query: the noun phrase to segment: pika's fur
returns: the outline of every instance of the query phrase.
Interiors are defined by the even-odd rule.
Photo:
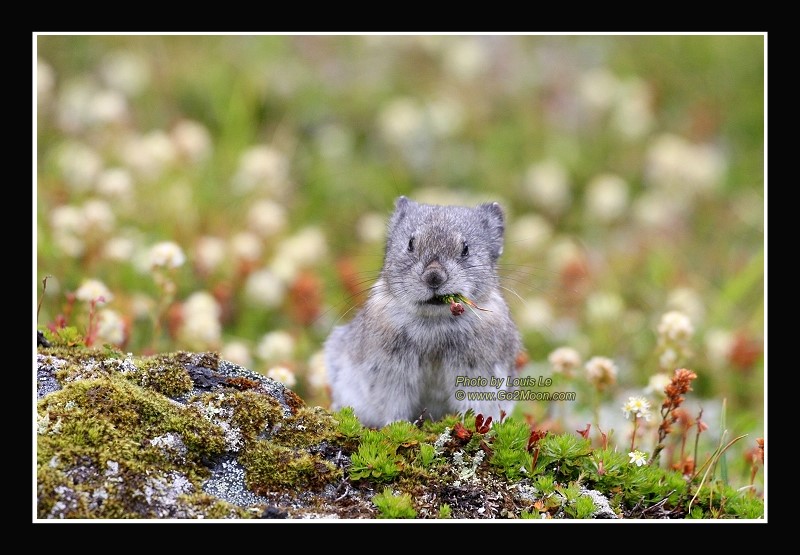
[[[504,217],[502,208],[496,203],[481,204],[474,208],[421,204],[399,196],[389,222],[383,268],[364,305],[350,323],[335,328],[325,344],[325,354],[334,410],[350,405],[364,425],[378,427],[397,420],[413,421],[422,415],[435,419],[445,415],[470,409],[497,420],[502,412],[511,413],[514,401],[458,399],[457,391],[497,393],[495,386],[465,387],[456,385],[457,378],[504,378],[514,375],[516,358],[521,348],[520,336],[501,294],[496,270],[498,258],[503,251]],[[441,299],[442,295],[462,295],[484,310],[467,310],[457,316]]]

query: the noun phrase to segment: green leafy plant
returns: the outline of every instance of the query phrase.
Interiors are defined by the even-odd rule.
[[[352,480],[369,479],[380,481],[391,481],[399,475],[404,465],[403,459],[396,454],[396,446],[389,442],[381,432],[367,429],[362,436],[357,451],[353,454],[351,459],[350,476]]]
[[[512,480],[516,480],[530,473],[533,459],[527,448],[528,441],[531,433],[527,424],[517,419],[508,418],[501,422],[497,423],[492,427],[491,445],[493,452],[489,463],[508,478]]]
[[[411,496],[407,493],[402,493],[398,495],[394,495],[389,487],[386,487],[383,492],[375,495],[372,500],[373,504],[378,508],[380,512],[377,518],[388,519],[411,519],[416,518],[417,513],[413,506]]]

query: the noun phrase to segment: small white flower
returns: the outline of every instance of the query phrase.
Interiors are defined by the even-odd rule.
[[[424,110],[416,100],[408,97],[401,97],[392,100],[382,109],[378,117],[378,125],[383,138],[392,144],[405,144],[424,132],[425,124],[425,117]]]
[[[112,230],[115,224],[115,216],[109,204],[103,200],[95,199],[90,199],[82,206],[83,217],[85,224],[88,229],[95,230],[99,232],[106,233]]]
[[[235,259],[247,262],[254,262],[260,259],[262,252],[262,246],[260,238],[251,232],[239,232],[230,239],[230,249]]]
[[[629,397],[628,401],[623,405],[622,410],[627,420],[631,414],[632,415],[637,418],[643,418],[649,421],[651,416],[650,409],[650,403],[643,397]]]
[[[696,145],[677,135],[671,134],[664,134],[657,137],[648,148],[646,155],[646,180],[649,184],[679,192],[690,194],[711,189],[719,183],[727,169],[727,164],[725,159],[716,147],[706,144]]]
[[[237,192],[248,192],[256,189],[280,195],[286,191],[288,185],[289,169],[289,161],[285,155],[275,148],[267,145],[259,145],[249,149],[240,156],[238,169],[233,178],[233,185]]]
[[[602,222],[610,222],[620,217],[628,206],[628,186],[624,179],[615,174],[602,174],[593,178],[587,185],[585,196],[586,209],[590,217]]]
[[[250,368],[252,365],[252,359],[249,347],[243,341],[231,341],[225,344],[224,344],[220,352],[220,357],[225,360],[246,368]]]
[[[524,298],[524,302],[520,303],[516,310],[519,323],[521,327],[528,330],[541,331],[547,331],[552,324],[554,316],[550,302],[542,296]]]
[[[700,294],[696,290],[689,287],[679,287],[669,292],[666,303],[668,308],[681,312],[689,318],[691,322],[702,322],[705,315],[705,309],[704,302]]]
[[[619,321],[624,310],[624,302],[618,294],[609,292],[597,292],[590,295],[586,301],[586,305],[587,319],[592,323],[603,322]]]
[[[590,380],[602,389],[606,386],[615,383],[618,371],[615,362],[608,357],[594,356],[585,365],[586,372]]]
[[[93,95],[89,107],[89,118],[92,123],[103,124],[114,124],[124,122],[128,116],[128,107],[126,98],[118,91],[106,89],[98,91]]]
[[[261,307],[266,308],[274,308],[280,305],[285,296],[286,288],[283,281],[275,274],[267,269],[261,269],[250,274],[247,278],[245,286],[245,294],[249,300]]]
[[[195,245],[194,252],[194,262],[200,271],[204,273],[210,273],[216,269],[225,259],[226,255],[226,244],[224,240],[220,238],[211,236],[203,236],[198,239]]]
[[[581,357],[576,349],[569,347],[559,347],[550,353],[548,360],[552,366],[554,372],[569,376],[573,370],[581,365]]]
[[[633,78],[624,82],[618,87],[616,100],[612,117],[612,124],[625,138],[634,139],[642,137],[652,128],[654,120],[652,109],[652,95],[646,83],[639,79]]]
[[[678,311],[670,311],[663,315],[658,326],[658,334],[665,340],[680,343],[684,343],[690,339],[694,333],[694,329],[690,320],[686,315]]]
[[[37,77],[36,81],[37,89],[37,102],[41,105],[46,104],[52,97],[55,84],[55,74],[52,68],[47,62],[40,58],[37,58]]]
[[[190,348],[195,349],[215,348],[219,343],[221,335],[221,325],[219,319],[221,310],[216,300],[210,293],[202,291],[191,294],[182,305],[182,321],[179,333],[181,341]]]
[[[366,243],[379,243],[384,241],[386,233],[386,227],[387,223],[385,217],[380,214],[371,212],[360,217],[357,223],[357,233],[360,240]]]
[[[296,386],[296,378],[292,370],[284,366],[276,366],[269,369],[266,374],[266,376],[282,383],[289,388]]]
[[[212,142],[210,133],[203,125],[198,122],[190,120],[181,120],[172,129],[170,135],[175,149],[179,155],[183,156],[192,162],[196,163],[208,158],[212,150]]]
[[[647,463],[647,454],[637,450],[627,453],[630,459],[628,464],[636,464],[637,467],[641,467]]]
[[[605,68],[600,67],[588,71],[581,75],[578,82],[578,93],[580,98],[587,107],[598,112],[602,112],[608,110],[613,104],[616,97],[619,86],[619,82],[615,75]]]
[[[171,268],[177,268],[184,264],[186,258],[180,246],[173,242],[169,241],[165,241],[156,244],[152,246],[149,252],[149,266],[152,268],[160,267]]]
[[[448,73],[461,80],[470,80],[486,72],[490,63],[489,53],[480,37],[464,37],[462,38],[453,38],[444,42],[444,57],[442,61],[443,69]]]
[[[729,361],[729,357],[735,341],[733,333],[727,330],[719,329],[711,329],[705,333],[705,345],[707,357],[712,365],[718,368],[722,367]]]
[[[310,357],[308,364],[308,370],[306,379],[310,387],[319,391],[323,390],[328,384],[327,369],[325,363],[324,351],[320,350]]]
[[[103,309],[98,312],[97,327],[97,336],[103,342],[115,345],[119,345],[123,343],[125,339],[125,326],[124,321],[118,313],[110,309]]]
[[[522,252],[533,252],[545,246],[553,236],[553,229],[550,223],[544,217],[534,214],[526,214],[512,221],[509,230],[509,242],[514,245],[515,250]]]
[[[103,60],[100,68],[100,72],[106,84],[130,96],[134,96],[140,93],[149,84],[150,76],[150,71],[145,58],[128,51],[118,51],[107,55]]]
[[[665,387],[671,383],[671,377],[665,373],[656,373],[649,378],[648,384],[644,391],[647,394],[656,394],[662,397],[665,397]]]
[[[327,245],[324,233],[317,227],[307,227],[281,242],[278,246],[275,257],[278,259],[286,259],[294,262],[296,266],[303,267],[316,265],[327,256]]]
[[[93,149],[81,143],[71,142],[60,147],[57,156],[57,164],[66,183],[73,191],[87,191],[92,187],[103,167],[102,159]]]
[[[569,205],[571,197],[569,176],[565,168],[558,162],[554,160],[546,160],[529,166],[524,179],[524,187],[532,201],[538,206],[554,214],[561,214]]]
[[[249,228],[260,236],[266,238],[276,235],[285,229],[288,219],[286,209],[281,205],[271,200],[263,199],[253,203],[247,215],[247,223]]]
[[[285,361],[291,358],[294,354],[295,342],[293,337],[287,332],[278,329],[277,331],[269,332],[263,336],[256,349],[256,355],[263,360],[276,362]]]
[[[84,219],[82,209],[71,205],[60,205],[51,210],[50,215],[50,224],[53,229],[55,236],[64,235],[83,235],[86,228],[86,223]]]
[[[117,167],[104,170],[97,178],[96,187],[97,192],[107,197],[118,199],[128,199],[131,195],[133,191],[133,179],[130,173],[127,169]]]
[[[345,127],[337,124],[332,123],[322,126],[317,132],[315,137],[317,145],[322,156],[328,159],[341,159],[350,155],[353,149],[354,141],[353,133]]]
[[[107,287],[101,281],[94,279],[86,279],[81,285],[75,293],[77,299],[88,303],[95,302],[98,306],[109,302],[113,299],[113,295]]]

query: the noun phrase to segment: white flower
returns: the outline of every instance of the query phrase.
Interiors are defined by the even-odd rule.
[[[170,134],[175,150],[182,156],[194,163],[200,162],[208,157],[212,150],[212,142],[210,133],[203,125],[198,122],[184,119],[179,121],[173,128]]]
[[[266,376],[282,383],[287,387],[291,388],[296,385],[296,378],[292,370],[284,366],[276,366],[271,368],[266,372]]]
[[[643,397],[633,397],[631,396],[623,406],[622,410],[627,420],[631,414],[637,418],[643,418],[649,421],[651,416],[650,409],[650,403]]]
[[[711,329],[706,332],[705,337],[705,343],[706,353],[710,363],[717,368],[723,367],[728,361],[735,341],[734,334],[728,330],[718,329]]]
[[[637,467],[641,467],[647,463],[647,454],[641,451],[635,450],[636,451],[629,452],[628,455],[630,459],[628,464],[636,464]]]
[[[262,252],[262,246],[260,238],[254,234],[249,232],[239,232],[230,239],[230,250],[236,260],[248,262],[254,262],[260,259]]]
[[[86,226],[86,222],[84,219],[82,209],[76,207],[71,205],[58,206],[51,210],[50,215],[50,223],[55,236],[67,234],[70,235],[81,235],[85,232]]]
[[[385,239],[387,222],[384,216],[377,213],[371,212],[360,217],[356,225],[357,229],[357,234],[360,240],[366,243],[377,243],[381,242]]]
[[[256,349],[256,355],[263,360],[279,362],[287,360],[291,358],[294,352],[295,342],[292,336],[287,332],[279,330],[277,331],[269,332],[263,336]]]
[[[276,235],[282,231],[286,227],[288,219],[286,209],[281,205],[271,200],[263,199],[253,203],[247,215],[247,223],[249,228],[260,236],[266,238]]]
[[[486,72],[490,64],[489,54],[481,38],[477,37],[459,37],[444,41],[444,48],[443,69],[458,79],[465,80],[473,79]]]
[[[634,139],[642,137],[652,128],[654,121],[652,109],[652,95],[646,83],[636,77],[625,81],[618,87],[617,94],[612,120],[612,124],[625,138]]]
[[[286,290],[284,283],[280,278],[268,269],[261,269],[250,274],[247,279],[245,286],[245,293],[248,299],[263,308],[274,308],[280,305],[284,298]]]
[[[136,247],[136,243],[130,238],[122,236],[116,236],[110,238],[105,244],[103,248],[103,254],[106,259],[117,261],[130,261],[134,254]]]
[[[596,356],[590,359],[585,365],[585,367],[589,380],[601,389],[616,382],[618,370],[614,361],[606,357]]]
[[[691,322],[702,322],[705,315],[705,311],[704,302],[700,294],[694,289],[687,287],[679,287],[669,292],[666,303],[668,308],[681,312],[687,316]]]
[[[168,135],[163,130],[154,130],[143,136],[131,136],[123,143],[121,155],[124,162],[142,177],[149,180],[155,180],[161,175],[166,167],[175,160],[177,154],[174,146]]]
[[[613,104],[616,97],[619,86],[619,81],[608,69],[599,67],[588,71],[580,76],[577,87],[579,96],[585,105],[591,109],[600,112],[608,110]]]
[[[508,241],[514,246],[515,251],[526,253],[535,251],[546,245],[553,235],[553,230],[551,225],[544,217],[534,214],[526,214],[512,221],[510,224]]]
[[[308,364],[308,369],[306,379],[310,387],[315,390],[321,391],[328,385],[327,368],[326,368],[324,351],[320,350],[313,354],[310,358]]]
[[[82,208],[84,222],[88,229],[95,230],[99,232],[106,233],[113,229],[115,222],[115,216],[109,204],[103,200],[95,199],[91,199],[86,201]]]
[[[424,133],[425,123],[425,114],[423,109],[416,100],[408,97],[395,98],[382,109],[378,117],[378,126],[383,137],[389,142],[395,144],[405,144],[417,137],[420,133]]]
[[[64,131],[68,133],[77,133],[83,131],[91,119],[90,115],[92,99],[97,90],[97,86],[89,77],[82,75],[63,83],[58,94],[56,110],[58,125]]]
[[[237,171],[233,178],[233,185],[237,192],[248,192],[256,189],[280,195],[286,191],[288,183],[289,171],[289,162],[285,155],[273,147],[266,145],[258,145],[244,152],[240,158]]]
[[[97,178],[96,187],[97,192],[105,196],[120,199],[126,199],[130,198],[133,188],[133,179],[130,173],[127,169],[117,167],[104,170]]]
[[[427,104],[427,110],[431,128],[433,132],[436,136],[445,138],[455,135],[462,127],[464,118],[463,113],[463,108],[460,102],[453,98],[449,98],[445,97],[431,102]]]
[[[678,353],[674,349],[670,348],[665,348],[659,357],[659,364],[660,368],[675,368],[678,360]]]
[[[561,273],[564,269],[576,264],[582,266],[585,264],[582,250],[571,238],[559,237],[552,242],[547,254],[548,266],[554,272]]]
[[[568,207],[571,199],[569,176],[564,167],[558,162],[554,160],[546,160],[529,166],[524,179],[524,187],[534,204],[554,214],[560,214]]]
[[[149,252],[149,264],[150,268],[162,267],[171,268],[177,268],[184,264],[186,258],[180,246],[173,242],[169,241],[165,241],[156,244],[152,246]]]
[[[581,357],[576,349],[569,347],[559,347],[550,353],[548,360],[552,366],[554,373],[564,374],[568,376],[572,374],[572,370],[580,366],[581,362]]]
[[[644,391],[647,394],[656,394],[665,397],[665,387],[671,383],[671,376],[665,373],[656,373],[649,378],[648,384]]]
[[[115,345],[119,345],[123,343],[125,339],[125,326],[124,321],[118,313],[110,309],[103,309],[98,312],[97,327],[97,335],[100,340],[105,343],[109,343]]]
[[[98,306],[109,302],[113,299],[113,295],[103,282],[95,279],[87,279],[80,286],[75,293],[77,299],[88,303],[95,302]]]
[[[250,368],[252,364],[252,359],[249,347],[243,341],[231,341],[225,344],[224,344],[220,352],[220,357],[225,360],[246,368]]]
[[[57,156],[57,164],[65,181],[70,188],[76,191],[85,191],[91,188],[102,169],[103,165],[101,157],[91,148],[83,144],[75,142],[70,142],[59,148]]]
[[[128,51],[119,51],[107,55],[102,62],[100,69],[103,80],[110,86],[130,96],[134,96],[140,93],[149,84],[150,72],[146,61],[143,57]]]
[[[40,58],[37,58],[37,77],[36,81],[37,89],[37,101],[39,105],[46,104],[52,97],[55,84],[55,74],[52,68],[47,62]]]
[[[678,343],[684,343],[690,339],[694,333],[694,329],[690,320],[686,315],[678,311],[671,311],[663,314],[658,327],[658,332],[661,338],[668,341]]]
[[[183,343],[193,349],[215,348],[219,343],[221,335],[221,325],[219,321],[221,310],[216,300],[210,293],[202,291],[191,294],[182,305],[182,322],[179,332],[179,336]]]
[[[633,205],[633,214],[636,221],[641,225],[648,228],[661,228],[668,229],[673,228],[683,220],[689,208],[687,196],[678,196],[668,191],[657,189],[644,192],[635,201]]]
[[[275,257],[279,259],[284,258],[293,261],[298,267],[311,266],[317,264],[320,260],[324,259],[327,253],[327,245],[325,236],[321,230],[317,227],[307,227],[281,242],[278,246]]]
[[[646,164],[645,179],[649,184],[671,190],[688,194],[711,189],[720,183],[727,168],[726,160],[715,146],[706,144],[696,145],[679,136],[672,134],[662,134],[655,139],[648,148],[646,155]]]
[[[220,238],[211,236],[203,236],[198,239],[195,245],[194,252],[194,262],[200,271],[205,273],[209,273],[216,269],[225,259],[226,255],[226,244],[224,240]]]
[[[587,212],[591,217],[602,222],[610,222],[621,216],[627,207],[628,201],[628,186],[624,179],[615,174],[602,174],[595,177],[588,183],[585,195],[585,200]]]
[[[128,118],[128,107],[126,98],[118,91],[105,89],[97,91],[92,97],[89,106],[89,110],[88,117],[92,123],[105,124],[123,123]]]
[[[525,329],[539,331],[547,331],[553,322],[553,310],[550,304],[545,298],[539,296],[537,297],[528,297],[520,304],[516,311],[518,321],[521,327]]]

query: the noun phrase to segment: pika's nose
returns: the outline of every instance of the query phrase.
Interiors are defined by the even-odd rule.
[[[425,268],[422,275],[423,282],[433,289],[440,287],[447,279],[447,273],[439,262],[438,260],[432,260]]]

